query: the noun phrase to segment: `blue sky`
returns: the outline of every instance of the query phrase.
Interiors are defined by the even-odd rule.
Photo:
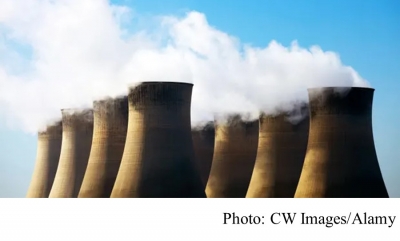
[[[148,0],[144,1],[111,1],[131,6],[140,15],[182,15],[189,10],[195,10],[205,14],[210,25],[239,38],[243,42],[262,47],[266,46],[273,39],[287,46],[294,40],[298,40],[300,45],[306,47],[316,44],[320,46],[325,50],[331,50],[339,53],[343,63],[352,66],[361,76],[369,81],[375,90],[373,117],[373,124],[376,148],[381,167],[388,190],[391,197],[400,197],[400,131],[399,125],[400,121],[400,52],[400,2],[395,0],[379,0],[350,1],[338,0],[332,1],[310,0],[271,0],[267,1],[251,0],[220,1],[204,0],[174,0]],[[0,153],[4,153],[0,162],[0,197],[24,197],[30,181],[36,153],[36,136],[16,130],[11,130],[4,124],[4,119],[0,117]]]

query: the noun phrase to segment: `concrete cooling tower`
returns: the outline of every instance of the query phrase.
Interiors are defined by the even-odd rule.
[[[316,198],[366,198],[389,197],[381,173],[375,150],[372,126],[372,106],[374,89],[366,88],[344,88],[321,88],[309,89],[310,109],[310,130],[307,151],[302,172],[296,192],[295,197]]]
[[[213,157],[214,150],[215,130],[213,122],[210,122],[205,125],[200,125],[192,128],[192,135],[193,143],[196,159],[197,167],[199,171],[204,187],[206,186],[210,171]]]
[[[244,198],[246,194],[254,166],[257,150],[259,125],[258,120],[249,122],[244,120],[238,115],[228,117],[227,121],[216,120],[215,145],[212,166],[206,188],[207,197],[212,198]]]
[[[110,197],[111,193],[118,171],[124,149],[127,130],[128,116],[128,102],[127,97],[122,97],[118,98],[112,99],[111,98],[93,102],[94,117],[93,140],[89,159],[86,171],[78,198],[103,198]]]
[[[125,197],[165,198],[170,197],[205,197],[204,187],[196,167],[191,132],[191,123],[190,112],[191,106],[192,84],[167,82],[145,82],[131,89],[128,96],[129,108],[128,128],[125,147],[120,167],[111,196],[112,198]]]
[[[260,116],[259,136],[257,156],[251,180],[246,198],[293,198],[295,193],[300,176],[306,152],[309,127],[308,109],[304,106],[300,112],[300,120],[291,120],[292,113],[282,113],[276,116],[264,115]]]
[[[36,161],[33,173],[31,182],[27,194],[26,198],[48,198],[54,179],[56,173],[57,167],[59,160],[61,147],[62,137],[62,126],[61,122],[57,122],[56,124],[48,126],[44,131],[38,133],[37,152]]]
[[[87,110],[81,111],[68,109],[70,110],[63,109],[62,112],[62,117],[63,133],[61,151],[56,175],[49,197],[52,198],[77,198],[86,169],[91,147],[93,131],[93,114],[92,110]]]

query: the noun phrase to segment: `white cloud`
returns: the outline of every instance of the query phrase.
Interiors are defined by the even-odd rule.
[[[326,52],[315,46],[309,49],[302,48],[294,41],[291,46],[286,47],[273,40],[264,49],[244,45],[237,39],[209,25],[204,14],[192,11],[182,18],[168,16],[161,18],[156,32],[152,29],[133,32],[126,28],[128,21],[135,21],[133,10],[125,6],[115,6],[104,0],[62,0],[58,1],[42,0],[33,1],[19,0],[0,0],[0,55],[19,56],[10,59],[0,58],[0,111],[17,127],[28,131],[35,132],[50,120],[59,117],[61,108],[69,108],[90,106],[94,99],[107,95],[114,96],[125,92],[128,84],[139,81],[160,81],[193,82],[192,119],[196,121],[211,118],[213,113],[249,112],[256,116],[259,110],[272,112],[277,108],[290,108],[292,102],[307,100],[306,88],[324,86],[368,86],[367,82],[360,77],[351,67],[344,66],[334,52]],[[28,45],[32,51],[32,57],[23,54],[7,43],[12,42]],[[23,73],[12,71],[13,68],[24,69]]]

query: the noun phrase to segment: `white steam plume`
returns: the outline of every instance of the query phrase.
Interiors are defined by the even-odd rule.
[[[209,25],[204,15],[197,12],[190,12],[182,18],[168,16],[162,17],[156,31],[152,28],[136,30],[132,24],[135,19],[132,9],[125,6],[115,6],[104,0],[0,0],[0,64],[0,114],[16,127],[33,133],[61,115],[60,109],[90,107],[93,100],[107,96],[115,96],[126,93],[127,85],[143,81],[169,81],[194,83],[192,106],[192,122],[212,119],[214,114],[249,113],[256,118],[260,110],[269,113],[274,113],[279,109],[290,110],[296,102],[307,101],[307,88],[327,86],[351,86],[367,87],[368,83],[359,76],[355,70],[342,64],[338,55],[332,52],[325,52],[316,46],[306,49],[302,48],[294,41],[290,47],[285,47],[273,40],[264,48],[258,48],[242,44],[239,40]]]

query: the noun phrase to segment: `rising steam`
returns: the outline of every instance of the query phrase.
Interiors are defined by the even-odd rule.
[[[355,86],[364,87],[369,85],[351,68],[342,64],[338,55],[332,52],[325,52],[315,45],[309,49],[301,48],[296,41],[286,47],[273,40],[265,48],[257,48],[243,44],[233,37],[209,25],[204,15],[197,12],[190,12],[182,18],[168,16],[162,17],[157,28],[145,28],[133,31],[138,26],[133,26],[134,19],[128,7],[111,5],[107,0],[66,0],[52,1],[0,0],[0,65],[0,115],[15,127],[31,132],[36,132],[49,122],[61,118],[61,108],[83,108],[92,107],[92,101],[107,96],[118,96],[127,92],[127,86],[142,81],[169,81],[194,83],[192,105],[192,122],[208,121],[213,119],[215,114],[226,115],[233,113],[249,113],[254,118],[258,117],[260,111],[270,114],[281,110],[292,111],[297,104],[308,101],[306,88],[328,86]]]

